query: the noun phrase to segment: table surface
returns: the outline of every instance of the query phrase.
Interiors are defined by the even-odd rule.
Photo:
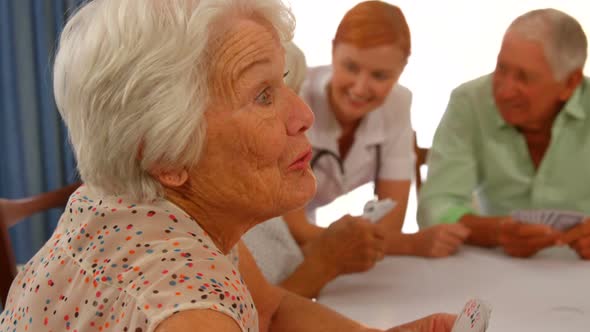
[[[490,304],[493,310],[487,332],[552,332],[557,331],[590,332],[590,262],[581,260],[568,248],[554,248],[542,251],[533,258],[521,259],[508,257],[500,251],[466,246],[456,256],[440,259],[431,259],[415,257],[387,257],[368,272],[341,276],[326,286],[318,298],[319,302],[351,318],[373,327],[388,328],[436,312],[458,313],[468,299],[476,297]]]

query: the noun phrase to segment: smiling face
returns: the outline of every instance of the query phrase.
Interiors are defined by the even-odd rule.
[[[520,128],[532,130],[546,128],[551,125],[553,120],[563,105],[569,98],[575,89],[575,85],[568,84],[568,80],[560,81],[556,80],[551,67],[546,57],[541,43],[523,38],[518,33],[509,31],[505,36],[498,56],[496,68],[493,74],[493,93],[498,110],[507,123]]]
[[[407,58],[401,50],[393,44],[366,48],[359,48],[349,43],[335,43],[332,59],[333,75],[329,87],[330,100],[336,117],[341,124],[354,123],[373,110],[382,105],[394,85],[398,80],[406,64]]]
[[[198,193],[200,200],[219,209],[234,210],[248,219],[264,220],[281,214],[304,205],[315,193],[315,179],[309,165],[311,154],[311,147],[304,133],[313,124],[313,114],[303,101],[284,84],[284,51],[273,29],[264,24],[250,20],[241,20],[229,31],[225,33],[215,48],[213,64],[210,74],[212,97],[211,106],[206,113],[207,127],[206,143],[201,161],[189,173],[189,187]]]

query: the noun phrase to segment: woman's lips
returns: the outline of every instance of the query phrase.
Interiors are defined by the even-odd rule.
[[[290,165],[288,169],[291,170],[302,170],[308,168],[312,157],[312,150],[313,149],[309,148],[308,149],[299,155],[294,162]]]

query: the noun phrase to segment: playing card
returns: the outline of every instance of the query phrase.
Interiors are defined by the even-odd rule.
[[[557,215],[556,220],[551,226],[556,229],[561,231],[565,231],[583,222],[585,218],[584,214],[576,212],[562,212]]]
[[[363,216],[373,223],[377,222],[393,209],[398,203],[389,198],[377,201],[373,200],[366,203],[364,207]]]
[[[539,216],[538,210],[518,210],[511,213],[511,217],[516,221],[529,224],[541,223]]]
[[[532,209],[528,210],[517,210],[511,213],[511,217],[518,222],[529,224],[540,224],[547,225],[559,231],[565,231],[584,221],[585,215],[582,213],[571,211],[544,209]]]
[[[471,299],[466,304],[461,312],[458,316],[450,332],[486,332],[491,314],[491,307],[480,299]]]
[[[558,214],[560,214],[556,211],[552,210],[548,210],[547,212],[546,210],[542,219],[543,223],[547,225],[552,226],[556,222]]]

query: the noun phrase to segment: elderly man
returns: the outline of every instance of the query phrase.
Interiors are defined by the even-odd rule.
[[[445,114],[437,130],[429,158],[429,177],[420,194],[418,217],[421,226],[442,223],[461,223],[471,230],[467,243],[486,247],[501,246],[507,254],[520,257],[532,256],[541,249],[558,244],[569,244],[583,259],[590,259],[590,222],[586,222],[564,233],[545,225],[518,223],[510,217],[511,212],[521,209],[555,209],[590,213],[590,174],[587,170],[590,163],[590,81],[582,72],[587,55],[587,39],[580,24],[571,16],[553,9],[542,9],[529,12],[517,18],[509,27],[504,36],[494,72],[464,84],[453,91]],[[478,198],[479,210],[472,208],[473,194]]]

